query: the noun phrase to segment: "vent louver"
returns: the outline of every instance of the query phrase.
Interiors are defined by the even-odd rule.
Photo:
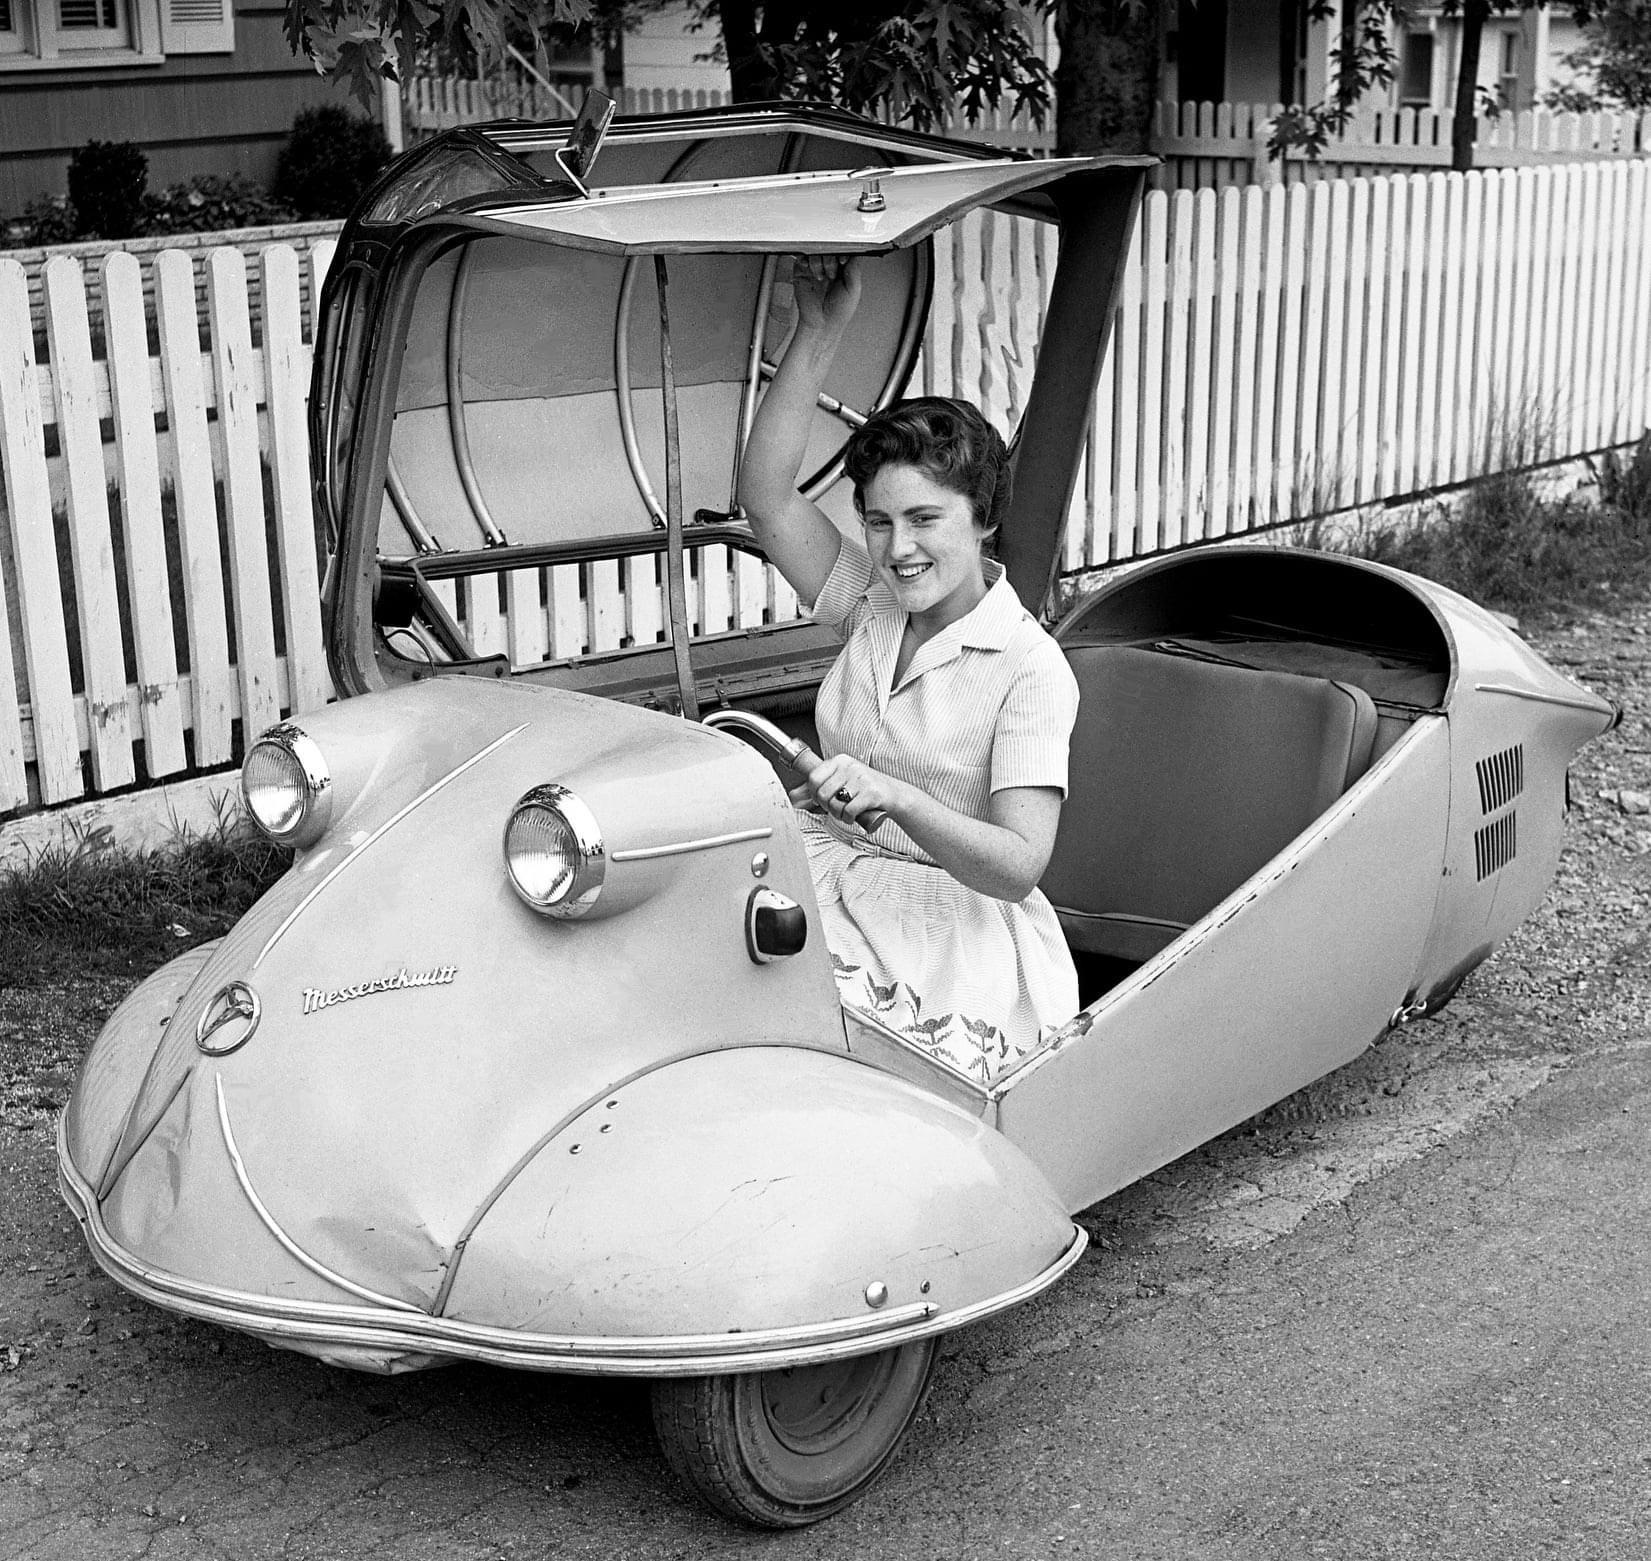
[[[1511,812],[1478,829],[1475,834],[1475,848],[1477,879],[1482,881],[1514,859],[1517,853],[1517,813]]]
[[[1487,816],[1496,812],[1522,793],[1524,782],[1523,748],[1520,743],[1476,762],[1476,770],[1482,815]]]

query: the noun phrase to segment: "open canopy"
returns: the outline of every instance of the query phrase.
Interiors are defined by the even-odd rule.
[[[766,177],[592,190],[589,199],[474,209],[469,221],[498,231],[617,254],[690,253],[828,253],[873,252],[914,244],[965,211],[1002,202],[1075,171],[1104,165],[1104,158],[1065,158],[898,166],[875,165]]]
[[[841,345],[806,446],[804,484],[841,526],[853,524],[839,453],[853,424],[904,392],[919,355],[935,276],[934,235],[978,211],[1060,225],[1059,261],[1046,287],[1049,315],[1019,435],[1014,505],[1000,553],[1027,605],[1041,605],[1055,561],[1146,158],[1033,158],[894,129],[830,110],[788,105],[617,121],[580,194],[555,163],[567,127],[515,123],[463,128],[427,143],[390,168],[347,225],[324,294],[311,415],[322,513],[340,544],[329,646],[339,687],[352,691],[416,675],[417,656],[394,626],[411,612],[415,627],[455,600],[468,638],[442,628],[429,651],[435,660],[483,662],[508,637],[511,670],[585,680],[579,656],[633,658],[578,685],[650,693],[661,619],[651,588],[670,582],[676,624],[683,548],[753,545],[736,505],[739,468],[755,409],[793,330],[792,257],[812,253],[865,254],[861,305]],[[541,632],[563,608],[544,593],[567,586],[590,616],[582,650],[567,658]],[[801,653],[743,643],[708,648],[720,688],[768,654],[789,665]],[[510,591],[542,601],[509,606],[509,636],[493,631],[507,577]],[[762,624],[806,638],[775,605]],[[614,561],[623,559],[629,597],[618,601]],[[669,571],[649,555],[671,552]]]

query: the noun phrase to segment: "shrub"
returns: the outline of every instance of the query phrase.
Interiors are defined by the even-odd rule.
[[[272,195],[304,218],[344,217],[391,156],[389,145],[377,125],[338,106],[320,106],[300,111],[279,157]]]
[[[68,243],[74,239],[76,232],[76,215],[66,195],[40,197],[5,222],[0,240],[8,248],[33,247]]]
[[[1526,472],[1512,471],[1485,476],[1468,488],[1458,504],[1428,520],[1378,520],[1356,527],[1351,537],[1336,539],[1326,527],[1309,527],[1304,543],[1344,551],[1433,579],[1485,605],[1517,611],[1599,604],[1621,590],[1644,591],[1651,571],[1651,442],[1643,441],[1632,456],[1606,455],[1596,467],[1600,480],[1599,503],[1577,494],[1544,498]]]
[[[144,234],[157,235],[211,231],[277,224],[292,220],[292,212],[245,176],[197,175],[149,197],[145,207]]]
[[[85,238],[126,239],[137,235],[141,229],[146,199],[148,159],[133,143],[90,141],[73,152],[68,169],[68,197],[76,218],[76,236]]]

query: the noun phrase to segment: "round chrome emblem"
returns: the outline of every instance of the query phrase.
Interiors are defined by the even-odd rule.
[[[197,1023],[196,1039],[199,1049],[208,1055],[221,1056],[235,1051],[249,1039],[256,1027],[261,1013],[260,1000],[250,986],[239,980],[225,986],[213,997]]]

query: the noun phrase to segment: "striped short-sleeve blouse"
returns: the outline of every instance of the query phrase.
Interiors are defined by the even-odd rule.
[[[1066,790],[1068,747],[1078,704],[1078,686],[1059,648],[1019,601],[996,562],[986,561],[987,593],[971,611],[920,645],[898,684],[893,673],[908,618],[858,542],[847,538],[814,606],[814,619],[839,631],[846,644],[817,695],[816,718],[824,756],[845,753],[922,790],[958,812],[985,819],[994,791],[1028,786]],[[991,1076],[1076,1011],[1076,978],[1054,911],[1037,891],[1020,903],[1001,902],[964,887],[943,870],[891,819],[872,840],[827,815],[804,814],[803,829],[844,1002],[864,1009],[975,1078]]]

